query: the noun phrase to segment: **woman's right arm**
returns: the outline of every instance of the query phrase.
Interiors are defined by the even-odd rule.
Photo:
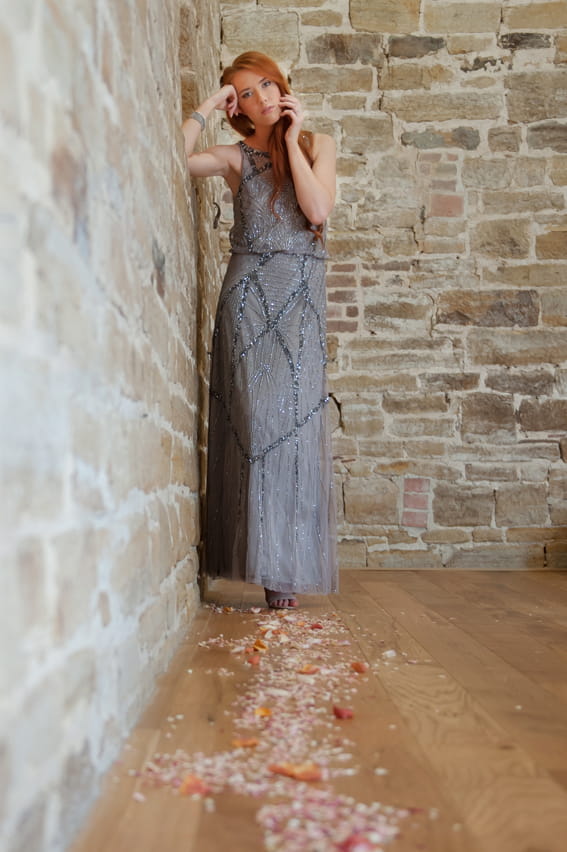
[[[227,178],[230,165],[226,150],[230,146],[214,146],[199,153],[194,153],[195,145],[202,129],[202,125],[197,118],[189,117],[182,126],[185,142],[185,149],[190,174],[198,177],[221,176]],[[204,101],[196,110],[205,121],[215,109],[227,111],[231,116],[238,113],[237,106],[237,95],[233,85],[225,85],[219,91]]]

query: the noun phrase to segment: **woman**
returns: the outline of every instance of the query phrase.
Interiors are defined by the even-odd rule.
[[[335,195],[335,146],[330,136],[302,131],[304,112],[277,65],[262,53],[246,52],[224,71],[220,90],[203,102],[183,126],[189,170],[196,177],[223,176],[233,194],[234,224],[230,235],[232,253],[219,299],[214,333],[210,394],[205,561],[207,574],[262,584],[270,608],[297,607],[296,593],[327,594],[337,588],[334,540],[335,525],[330,447],[326,414],[325,274],[324,224],[333,207]],[[233,145],[217,145],[197,154],[193,147],[212,110],[225,110],[230,123],[245,139]]]

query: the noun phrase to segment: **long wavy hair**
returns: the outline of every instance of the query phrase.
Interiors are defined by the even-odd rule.
[[[254,71],[275,82],[279,88],[282,94],[290,94],[291,90],[287,81],[276,62],[266,55],[255,51],[249,51],[240,55],[233,61],[232,65],[224,69],[221,79],[221,85],[231,84],[236,73],[242,70]],[[272,164],[274,183],[274,189],[270,198],[270,208],[275,214],[275,202],[282,190],[286,178],[291,176],[291,172],[285,139],[285,134],[292,120],[287,116],[282,116],[274,126],[269,137],[268,148]],[[231,117],[227,115],[228,121],[235,130],[245,138],[252,135],[255,131],[255,127],[252,121],[245,115],[241,114]],[[311,132],[302,130],[299,136],[298,144],[308,162],[312,164],[313,159],[311,154],[313,137]]]

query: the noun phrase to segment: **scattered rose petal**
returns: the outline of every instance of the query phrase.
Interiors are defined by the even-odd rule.
[[[358,833],[352,835],[339,845],[338,849],[342,852],[376,852],[377,847],[366,835]]]
[[[322,624],[318,622],[312,624],[310,629],[313,630],[320,630],[324,629]]]
[[[203,795],[209,793],[210,789],[202,779],[195,775],[189,774],[183,780],[179,789],[180,795],[195,795],[193,794]]]
[[[231,606],[224,606],[223,608],[223,612],[226,613],[231,613],[235,611],[235,608]]]
[[[261,706],[263,707],[258,707],[254,710],[254,714],[259,717],[268,717],[272,715],[272,712],[270,708],[265,707]]]
[[[261,659],[261,655],[259,654],[254,654],[247,658],[247,662],[251,665],[255,666],[260,664]]]
[[[354,718],[354,712],[352,709],[339,707],[335,705],[333,708],[333,712],[336,718],[341,720],[350,719]]]
[[[288,777],[300,781],[320,781],[322,778],[322,772],[321,768],[312,762],[308,762],[300,764],[296,764],[286,762],[279,764],[273,764],[268,767],[270,772]]]
[[[393,658],[397,656],[397,653],[394,649],[390,649],[383,652],[382,655],[385,658]]]
[[[253,646],[255,651],[257,651],[264,652],[268,650],[268,646],[263,640],[259,639],[257,639]]]
[[[320,671],[320,667],[312,664],[305,664],[302,668],[297,670],[297,673],[307,675],[311,675]]]
[[[138,802],[142,802],[146,801],[146,798],[144,794],[136,791],[132,794],[132,798]]]
[[[360,673],[365,673],[369,668],[369,663],[362,661],[355,661],[351,663],[351,667],[355,672]]]
[[[259,744],[259,740],[256,738],[235,738],[232,742],[233,748],[255,748]]]

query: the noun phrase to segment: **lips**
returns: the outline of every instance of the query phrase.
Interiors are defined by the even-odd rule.
[[[262,112],[263,115],[267,114],[274,110],[276,108],[272,105],[263,109]]]

